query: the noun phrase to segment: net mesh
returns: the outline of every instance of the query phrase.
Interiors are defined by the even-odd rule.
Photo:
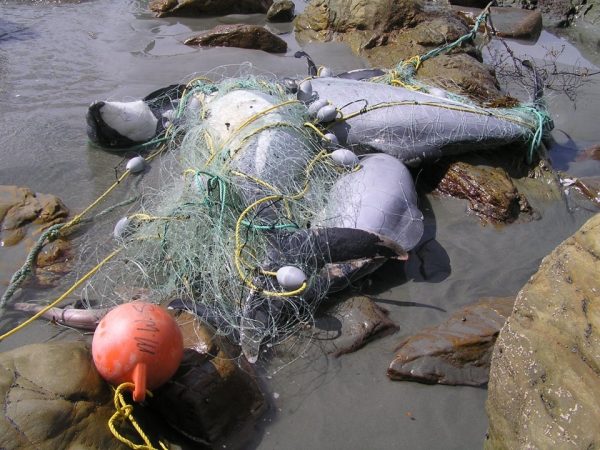
[[[306,230],[326,205],[328,192],[334,182],[348,170],[334,164],[313,131],[304,125],[308,119],[306,105],[288,96],[279,85],[264,77],[247,75],[214,83],[200,77],[188,83],[181,99],[171,98],[177,106],[177,112],[164,140],[168,146],[169,161],[163,163],[160,188],[144,193],[139,210],[128,216],[128,224],[118,242],[122,249],[119,257],[104,268],[88,283],[85,296],[101,301],[104,305],[122,301],[129,294],[115,295],[127,287],[141,289],[154,301],[177,298],[224,334],[234,336],[248,344],[247,353],[257,353],[260,342],[277,341],[293,332],[297,327],[312,321],[312,313],[327,290],[328,280],[324,267],[328,260],[327,255],[316,256],[312,240],[296,230]],[[298,287],[285,289],[277,282],[276,271],[285,265],[295,266],[306,275],[306,282]],[[285,261],[273,256],[275,249],[286,248]]]

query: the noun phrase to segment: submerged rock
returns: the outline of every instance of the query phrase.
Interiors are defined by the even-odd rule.
[[[509,223],[514,221],[523,213],[531,215],[533,211],[526,198],[518,192],[507,172],[501,167],[491,167],[477,166],[464,162],[442,161],[426,169],[429,182],[435,186],[435,192],[457,198],[469,200],[469,209],[485,222],[496,223]]]
[[[280,1],[276,1],[269,9],[267,13],[267,20],[270,22],[291,22],[294,17],[295,6],[293,1],[289,0],[282,0]]]
[[[155,12],[157,17],[178,16],[214,16],[232,14],[266,13],[274,0],[221,0],[217,1],[209,0],[153,0],[149,6],[151,11]]]
[[[391,68],[403,61],[455,40],[469,32],[469,28],[459,16],[448,8],[434,7],[429,3],[426,9],[421,2],[414,0],[312,0],[303,13],[297,17],[295,25],[297,38],[302,42],[315,41],[337,41],[347,43],[355,53],[368,59],[372,66]],[[487,100],[500,96],[499,87],[492,73],[477,58],[481,56],[471,43],[465,43],[460,47],[455,49],[447,55],[432,58],[424,62],[417,72],[417,77],[449,89]],[[440,83],[440,78],[446,79],[447,83]]]
[[[169,382],[154,392],[154,396],[149,402],[150,407],[176,430],[197,443],[207,443],[215,448],[225,445],[229,448],[243,448],[244,442],[252,436],[245,432],[244,427],[251,427],[266,410],[267,404],[255,378],[254,372],[251,366],[242,362],[244,358],[238,358],[239,350],[222,337],[216,336],[213,331],[189,313],[183,312],[176,319],[183,331],[185,351],[182,362],[177,372]]]
[[[94,368],[88,345],[82,342],[61,342],[49,344],[34,344],[0,354],[0,394],[3,416],[0,420],[0,448],[7,449],[39,448],[52,449],[80,448],[117,449],[123,448],[122,444],[114,438],[106,424],[114,411],[111,390]]]
[[[325,308],[315,317],[314,326],[291,337],[276,347],[276,351],[279,356],[296,356],[299,348],[307,348],[310,342],[318,346],[318,351],[338,357],[344,354],[353,352],[363,347],[370,341],[397,331],[398,327],[388,316],[388,311],[378,305],[368,297],[362,296],[355,296],[343,299],[331,306]]]
[[[597,448],[600,444],[598,425],[600,420],[600,338],[598,331],[600,327],[600,233],[600,214],[596,214],[576,233],[561,244],[543,260],[538,271],[518,294],[513,312],[502,329],[493,352],[486,408],[489,420],[489,432],[484,447],[490,449],[539,448]]]
[[[236,24],[234,25],[219,25],[210,30],[206,31],[188,39],[184,42],[186,45],[199,46],[217,46],[234,47],[261,50],[272,53],[285,53],[287,50],[287,45],[285,41],[267,30],[263,27],[254,25]]]
[[[403,340],[399,345],[394,359],[388,369],[388,375],[392,380],[415,381],[430,384],[437,384],[481,386],[488,382],[489,366],[493,347],[500,330],[512,310],[514,298],[493,298],[486,299],[457,311],[444,323],[424,330]]]
[[[326,309],[323,313],[316,318],[314,328],[310,336],[314,339],[325,353],[338,357],[344,354],[353,352],[361,348],[372,340],[397,331],[398,327],[388,316],[388,311],[378,305],[368,297],[362,296],[355,296],[343,300]]]
[[[36,193],[25,187],[9,186],[0,186],[0,246],[5,247],[13,246],[23,252],[28,252],[33,244],[38,238],[41,231],[51,226],[65,221],[69,213],[66,207],[59,198],[53,195]],[[39,287],[52,287],[58,279],[70,270],[72,263],[70,241],[60,238],[46,244],[35,261],[34,283]],[[7,261],[20,264],[24,261]],[[15,270],[16,266],[9,269]]]
[[[68,216],[69,211],[58,197],[50,194],[35,193],[26,187],[8,186],[0,186],[0,237],[2,246],[16,245],[25,237],[26,233],[25,227],[30,224],[36,224],[41,225],[40,230],[61,222]]]

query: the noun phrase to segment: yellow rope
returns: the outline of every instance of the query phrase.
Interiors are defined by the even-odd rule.
[[[247,215],[252,209],[261,204],[270,201],[275,201],[280,200],[284,197],[280,195],[272,195],[270,196],[264,197],[254,202],[243,211],[238,218],[235,229],[235,247],[236,245],[234,261],[236,268],[240,277],[250,289],[261,292],[263,295],[275,297],[289,297],[296,296],[305,291],[307,287],[307,283],[305,281],[298,289],[291,291],[286,291],[282,292],[274,291],[262,290],[253,284],[248,278],[242,267],[241,258],[240,259],[243,249],[243,245],[241,242],[240,233],[242,222]]]
[[[129,405],[125,400],[122,391],[126,389],[133,390],[135,386],[133,382],[121,383],[115,390],[114,399],[115,412],[110,418],[108,422],[108,426],[113,435],[120,441],[134,450],[159,450],[152,445],[149,439],[133,416],[133,405]],[[138,434],[143,439],[144,444],[136,444],[130,440],[121,435],[115,425],[115,421],[120,420],[122,424],[126,419],[129,421]],[[163,443],[159,441],[161,449],[166,450],[167,448]],[[152,398],[152,393],[146,390],[146,395]]]
[[[275,110],[288,105],[302,103],[298,100],[288,100],[260,111],[251,116],[234,130],[227,140],[220,145],[220,149],[217,151],[211,151],[211,155],[204,166],[207,167],[212,163],[214,159],[236,136],[240,131],[263,116]],[[276,125],[268,124],[263,127],[259,131]],[[215,148],[214,147],[211,140],[211,149]],[[257,130],[249,136],[256,134]],[[281,124],[276,126],[282,126]]]
[[[27,320],[6,333],[0,336],[0,341],[16,333],[28,325],[61,302],[84,282],[89,278],[106,263],[120,252],[121,248],[115,250],[111,253],[87,273],[83,277],[79,279],[64,293],[54,301]]]
[[[105,199],[130,173],[130,170],[126,170],[111,186],[92,203],[81,212],[63,226],[60,230],[60,234],[64,236],[69,229],[79,224],[83,217],[85,215]],[[149,161],[162,152],[167,146],[163,144],[159,149],[147,157],[144,161]],[[167,132],[172,128],[170,126]]]
[[[308,122],[304,123],[304,126],[311,129],[316,133],[322,138],[326,137],[325,136],[325,134],[317,127],[312,123],[311,122]]]

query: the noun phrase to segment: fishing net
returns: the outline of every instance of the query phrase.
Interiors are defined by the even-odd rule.
[[[434,88],[415,81],[411,70],[400,76],[407,64],[402,63],[389,74],[371,81],[411,88],[420,99],[392,101],[386,99],[366,105],[337,102],[336,121],[328,124],[320,123],[308,109],[309,102],[299,100],[271,76],[258,75],[243,67],[234,72],[230,66],[161,91],[146,100],[153,107],[173,110],[164,116],[165,132],[137,150],[151,149],[150,159],[160,154],[156,179],[144,187],[140,202],[116,225],[112,242],[81,247],[80,265],[82,272],[99,261],[81,293],[88,307],[112,306],[141,296],[159,304],[175,300],[216,327],[218,332],[238,340],[249,361],[257,360],[261,343],[277,343],[314,320],[312,315],[335,281],[330,277],[329,264],[338,261],[332,257],[326,225],[346,222],[324,215],[324,211],[340,211],[344,209],[330,203],[333,190],[339,203],[346,189],[338,181],[355,175],[362,167],[341,162],[332,157],[336,145],[326,135],[327,131],[346,126],[354,119],[366,119],[366,128],[375,130],[369,140],[394,148],[403,140],[414,146],[429,142],[431,136],[453,140],[476,122],[482,122],[475,140],[485,141],[493,130],[501,141],[509,135],[492,127],[503,126],[536,149],[549,119],[535,104],[501,109],[481,107],[462,97],[432,98]],[[422,233],[422,215],[411,210],[385,208],[381,202],[385,192],[371,194],[373,210],[388,224],[419,224]],[[401,131],[386,125],[385,116],[394,122],[395,108],[412,118]],[[379,147],[361,148],[357,145],[352,150],[369,152]],[[442,148],[443,143],[434,140],[430,145]],[[401,193],[407,204],[412,194]],[[431,117],[416,116],[432,110]],[[451,118],[443,124],[442,116]],[[360,196],[360,189],[351,195]]]
[[[308,229],[326,205],[328,192],[335,180],[350,170],[333,163],[315,132],[304,124],[309,120],[306,106],[285,93],[280,85],[264,77],[247,75],[215,83],[203,78],[190,81],[179,100],[175,91],[163,93],[177,108],[173,122],[164,138],[170,157],[169,170],[163,172],[160,190],[145,194],[139,211],[124,219],[118,242],[122,249],[118,257],[105,266],[88,283],[85,296],[106,303],[116,302],[114,292],[126,286],[147,289],[146,294],[154,300],[177,298],[203,318],[218,327],[219,332],[254,342],[254,355],[260,341],[277,340],[288,335],[296,328],[311,321],[312,313],[328,288],[327,276],[322,271],[328,260],[327,255],[316,257],[311,239],[296,231]],[[277,270],[289,264],[306,274],[306,282],[286,290],[276,281]],[[286,248],[285,261],[273,260],[273,249]],[[290,246],[290,239],[300,241]]]

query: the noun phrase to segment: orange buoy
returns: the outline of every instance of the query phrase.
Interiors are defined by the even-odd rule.
[[[92,345],[92,353],[95,366],[102,377],[114,386],[126,382],[133,382],[135,386],[133,396],[134,401],[139,402],[144,400],[147,389],[155,389],[170,379],[179,367],[183,354],[183,340],[181,332],[175,320],[160,306],[144,302],[136,301],[118,306],[109,312],[100,322],[94,334]]]

